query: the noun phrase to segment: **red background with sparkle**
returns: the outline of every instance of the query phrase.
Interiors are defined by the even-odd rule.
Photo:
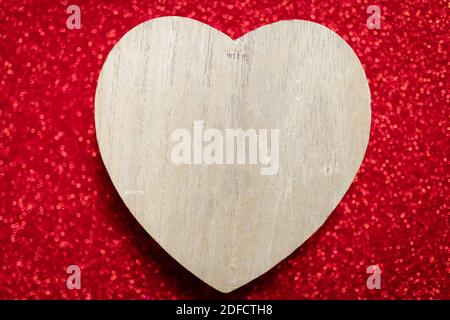
[[[449,101],[447,72],[448,66],[448,3],[441,1],[388,1],[362,0],[342,1],[338,4],[330,1],[138,1],[7,1],[0,2],[0,298],[52,299],[57,298],[95,299],[212,298],[332,299],[412,299],[449,298],[449,220],[448,211]],[[344,198],[322,228],[300,248],[273,269],[258,279],[230,294],[221,294],[201,282],[166,254],[132,217],[112,185],[99,155],[94,126],[94,94],[100,69],[109,51],[126,32],[143,21],[165,15],[177,15],[191,17],[211,25],[235,38],[260,26],[284,19],[303,19],[318,22],[335,31],[351,45],[363,64],[370,83],[372,98],[372,125],[369,145],[359,173]],[[68,290],[65,283],[67,265],[78,264],[82,270],[82,290]],[[366,286],[366,266],[377,264],[382,268],[382,290],[369,290]],[[66,7],[74,3],[81,7],[81,30],[66,29]],[[381,30],[368,30],[366,8],[372,4],[380,5],[382,12]]]

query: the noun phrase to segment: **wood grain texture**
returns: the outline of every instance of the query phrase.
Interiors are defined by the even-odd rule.
[[[325,27],[311,22],[296,20],[279,22],[259,28],[234,41],[222,33],[200,22],[180,17],[164,17],[145,22],[130,30],[116,45],[108,56],[100,74],[95,99],[95,117],[98,142],[103,160],[114,184],[123,200],[145,230],[176,260],[206,283],[223,292],[232,291],[264,273],[295,250],[322,225],[348,189],[363,159],[370,131],[370,92],[362,66],[354,52],[343,39]],[[257,165],[175,165],[169,157],[174,144],[169,136],[177,128],[191,128],[195,120],[204,120],[205,128],[280,129],[280,162],[278,174],[270,176],[261,175]]]

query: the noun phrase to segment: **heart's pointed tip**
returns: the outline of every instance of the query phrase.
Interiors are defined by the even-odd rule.
[[[238,289],[244,285],[245,284],[219,284],[221,285],[206,283],[214,289],[224,294],[228,294]]]
[[[232,276],[231,274],[227,276],[222,273],[221,275],[216,277],[211,278],[207,278],[198,275],[191,271],[192,275],[193,274],[204,283],[206,284],[215,290],[221,293],[226,294],[230,293],[242,287],[253,280],[257,278],[257,276],[243,280],[237,281],[234,277],[234,273]]]

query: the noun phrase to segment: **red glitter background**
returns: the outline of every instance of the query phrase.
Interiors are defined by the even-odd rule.
[[[449,258],[448,171],[449,141],[448,46],[449,38],[448,3],[444,1],[396,1],[354,0],[337,3],[330,1],[164,1],[18,1],[2,0],[0,4],[0,299],[177,299],[208,298],[277,299],[449,299]],[[227,295],[219,293],[193,276],[164,252],[140,226],[126,208],[112,185],[99,155],[94,126],[94,93],[101,66],[112,47],[131,28],[146,20],[165,15],[180,15],[200,20],[235,38],[260,26],[284,19],[303,19],[318,22],[335,31],[351,45],[363,64],[370,83],[372,98],[372,124],[370,140],[365,159],[355,180],[344,198],[322,228],[300,248],[269,272],[247,285]],[[382,272],[382,290],[369,290],[366,286],[366,267],[373,264],[380,265]],[[82,269],[81,290],[69,290],[66,286],[66,267],[73,263]],[[380,5],[382,17],[381,30],[368,30],[366,9],[370,4]],[[68,30],[66,9],[72,3],[81,7],[81,30]]]

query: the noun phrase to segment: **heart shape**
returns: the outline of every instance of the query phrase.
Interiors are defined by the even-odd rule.
[[[316,23],[298,20],[283,21],[262,27],[234,40],[201,22],[179,17],[164,17],[145,22],[132,29],[117,43],[108,56],[99,77],[95,100],[95,118],[98,143],[102,157],[112,181],[126,205],[146,231],[176,260],[205,282],[222,292],[230,292],[266,272],[296,249],[320,227],[345,194],[358,170],[364,156],[370,132],[370,92],[362,65],[349,45],[332,31]],[[271,133],[270,139],[264,139],[264,133]]]

